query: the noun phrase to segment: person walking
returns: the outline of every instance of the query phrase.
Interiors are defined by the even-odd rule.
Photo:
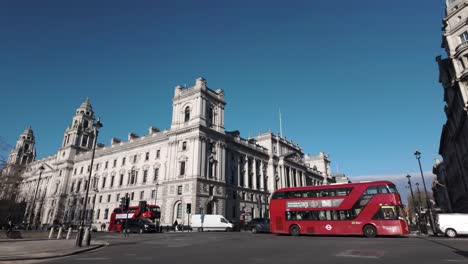
[[[177,218],[173,224],[174,232],[177,230],[178,223]]]
[[[8,216],[6,220],[6,226],[7,231],[6,233],[8,239],[9,237],[13,227],[12,221],[10,216]]]

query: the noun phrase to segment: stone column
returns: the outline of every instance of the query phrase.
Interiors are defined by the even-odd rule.
[[[256,190],[258,185],[257,180],[257,162],[256,158],[253,158],[253,162],[252,167],[253,165],[252,183],[252,189]]]
[[[265,189],[265,178],[264,171],[265,173],[264,167],[265,165],[263,161],[261,161],[260,164],[260,175],[259,180],[260,178],[260,184],[259,186],[261,191],[264,191]]]
[[[245,170],[244,175],[244,187],[247,188],[248,188],[249,180],[249,171],[248,164],[249,164],[248,160],[248,156],[246,154],[245,158],[245,162],[244,166]]]

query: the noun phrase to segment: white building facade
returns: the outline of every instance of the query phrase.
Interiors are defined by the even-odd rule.
[[[113,138],[110,145],[97,144],[91,178],[86,215],[97,225],[108,222],[113,209],[117,207],[121,198],[128,194],[134,206],[143,200],[161,206],[161,223],[166,226],[176,220],[180,223],[189,224],[186,208],[190,207],[192,213],[220,214],[234,222],[268,215],[268,199],[272,192],[280,188],[293,186],[320,185],[328,181],[330,171],[320,171],[305,162],[303,150],[297,145],[269,132],[247,140],[240,137],[239,131],[227,132],[224,127],[225,98],[223,89],[210,90],[203,78],[198,78],[192,87],[175,87],[171,128],[163,131],[150,127],[147,135],[141,136],[130,133],[126,141]],[[64,134],[62,146],[55,155],[37,160],[32,153],[35,139],[27,141],[21,136],[11,154],[11,163],[22,163],[24,150],[20,147],[27,144],[30,151],[23,164],[21,175],[23,179],[19,187],[20,192],[16,199],[28,203],[27,212],[31,211],[35,224],[67,223],[77,224],[82,215],[91,162],[94,137],[93,123],[96,119],[90,103],[87,99],[77,110]],[[31,204],[37,187],[36,203]],[[318,162],[325,164],[330,161],[325,161]]]

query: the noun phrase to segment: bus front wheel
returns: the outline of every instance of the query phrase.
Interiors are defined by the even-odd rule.
[[[300,230],[299,226],[295,225],[292,225],[290,228],[290,235],[293,236],[299,236],[300,234]]]
[[[363,232],[365,237],[371,238],[376,236],[377,235],[377,231],[375,227],[372,225],[366,225],[365,227],[364,225]]]
[[[203,232],[203,228],[201,227],[199,227],[198,230],[198,232]]]

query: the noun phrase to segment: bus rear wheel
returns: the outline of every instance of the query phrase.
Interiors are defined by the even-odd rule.
[[[376,236],[377,235],[377,231],[375,227],[372,225],[366,225],[365,227],[364,225],[363,232],[365,237],[371,238]]]
[[[293,236],[299,236],[300,234],[300,230],[299,226],[295,225],[292,225],[290,228],[290,235]]]
[[[203,228],[201,227],[200,226],[197,230],[199,231],[197,232],[203,232]]]

